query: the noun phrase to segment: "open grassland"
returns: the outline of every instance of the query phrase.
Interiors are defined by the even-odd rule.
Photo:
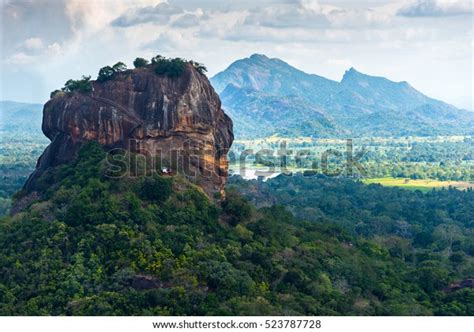
[[[362,182],[366,184],[380,184],[384,186],[394,187],[398,187],[410,190],[414,190],[429,191],[433,189],[447,188],[450,187],[456,188],[461,190],[465,190],[469,188],[474,188],[474,183],[470,182],[456,181],[441,181],[429,179],[415,179],[393,178],[389,177],[387,178],[377,178],[363,179]]]
[[[386,144],[390,145],[397,144],[401,144],[410,145],[414,143],[441,143],[445,142],[456,143],[463,142],[467,139],[471,139],[473,136],[428,136],[426,137],[410,136],[404,137],[357,137],[353,139],[360,144],[368,145],[373,144],[383,145]],[[285,142],[288,144],[296,144],[309,143],[319,145],[343,145],[347,143],[347,138],[320,138],[300,136],[301,137],[286,137],[275,134],[274,135],[262,138],[246,139],[240,139],[238,138],[233,142],[237,144],[242,144],[249,147],[252,146],[264,146],[267,144],[278,144]]]

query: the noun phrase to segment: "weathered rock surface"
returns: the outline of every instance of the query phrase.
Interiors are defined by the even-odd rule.
[[[38,161],[36,169],[24,186],[26,192],[36,191],[37,180],[47,169],[69,161],[75,158],[81,146],[88,141],[96,141],[108,149],[119,148],[154,156],[162,155],[166,159],[177,155],[178,162],[173,166],[180,168],[172,171],[180,172],[184,168],[187,177],[199,185],[211,197],[216,193],[221,192],[225,183],[228,169],[227,153],[233,141],[232,121],[221,108],[220,99],[205,76],[188,64],[183,74],[175,78],[156,75],[151,66],[116,74],[111,80],[104,82],[93,82],[93,91],[89,93],[62,94],[51,99],[44,105],[42,131],[52,141]]]

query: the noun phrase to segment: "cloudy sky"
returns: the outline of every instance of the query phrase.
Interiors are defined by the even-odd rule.
[[[473,5],[471,0],[253,0],[138,0],[1,0],[1,56],[0,99],[43,103],[48,97],[50,91],[61,87],[66,80],[86,74],[95,77],[100,67],[122,61],[130,65],[136,56],[148,58],[156,54],[193,59],[207,65],[210,76],[224,69],[235,60],[257,53],[280,58],[305,71],[340,81],[346,69],[353,67],[364,73],[387,77],[396,81],[408,81],[416,88],[428,95],[454,104],[460,107],[473,109]]]

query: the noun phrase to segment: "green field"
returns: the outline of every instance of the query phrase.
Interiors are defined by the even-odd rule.
[[[384,186],[394,187],[398,187],[410,190],[430,191],[434,188],[446,188],[451,187],[463,190],[470,188],[474,188],[474,183],[470,182],[456,181],[441,181],[429,179],[416,179],[392,178],[377,178],[363,179],[362,182],[366,184],[380,184]]]

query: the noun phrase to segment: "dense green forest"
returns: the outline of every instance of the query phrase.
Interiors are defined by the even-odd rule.
[[[11,198],[14,193],[21,189],[21,188],[33,170],[39,157],[46,147],[48,143],[48,139],[41,134],[35,134],[24,132],[18,132],[15,134],[7,133],[0,131],[0,216],[7,214],[11,205]]]
[[[474,315],[474,290],[467,288],[455,290],[446,287],[473,274],[473,251],[472,234],[474,203],[473,191],[437,191],[427,195],[374,185],[366,186],[348,179],[329,179],[321,177],[279,177],[265,183],[233,179],[223,203],[213,203],[198,188],[181,177],[152,176],[114,179],[106,176],[105,154],[97,144],[89,144],[82,149],[76,162],[53,169],[43,176],[44,194],[23,212],[0,220],[0,314],[7,315],[292,315]],[[259,208],[248,201],[252,194]],[[20,191],[15,199],[25,199]]]
[[[409,191],[393,187],[384,187],[376,184],[368,185],[345,178],[330,178],[319,175],[308,175],[299,174],[291,176],[281,175],[265,182],[259,181],[245,181],[238,177],[231,177],[227,188],[238,190],[258,207],[276,205],[282,205],[299,219],[322,223],[335,223],[352,235],[390,242],[396,238],[393,244],[400,247],[395,250],[409,250],[403,254],[416,261],[414,254],[431,256],[438,260],[457,261],[456,270],[466,277],[474,275],[474,266],[471,257],[474,253],[474,191],[470,189],[463,191],[452,189],[437,189],[424,194],[420,191]]]

